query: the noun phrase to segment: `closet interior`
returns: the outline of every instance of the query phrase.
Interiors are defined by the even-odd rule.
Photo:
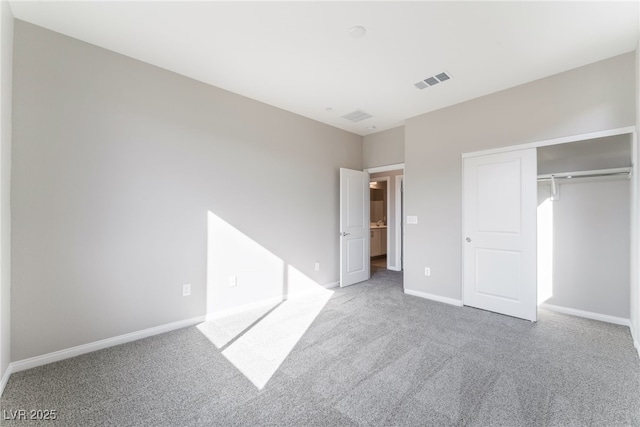
[[[538,305],[544,308],[569,310],[621,319],[629,319],[631,209],[632,135],[627,134],[538,148]]]

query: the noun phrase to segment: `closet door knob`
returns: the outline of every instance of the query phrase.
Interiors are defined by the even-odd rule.
[[[471,242],[471,240],[468,236],[465,240],[468,242]]]

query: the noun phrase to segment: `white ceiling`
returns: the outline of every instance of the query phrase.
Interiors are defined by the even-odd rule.
[[[639,5],[637,1],[567,2],[365,2],[206,2],[22,1],[10,1],[14,17],[64,34],[360,135],[365,135],[400,125],[408,118],[634,50],[638,44]],[[413,83],[446,70],[453,79],[422,90],[415,88]],[[374,117],[354,123],[340,117],[359,108]],[[349,29],[357,24],[367,29],[366,35],[358,39],[350,37]]]

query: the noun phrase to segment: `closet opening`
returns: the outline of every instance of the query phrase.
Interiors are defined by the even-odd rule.
[[[537,255],[538,271],[537,300],[540,308],[621,324],[628,324],[630,317],[631,209],[633,185],[631,181],[633,144],[633,135],[629,133],[537,148],[538,188],[537,229],[538,251]]]

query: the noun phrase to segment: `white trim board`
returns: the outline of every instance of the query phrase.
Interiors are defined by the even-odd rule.
[[[640,341],[638,340],[637,331],[635,330],[633,322],[631,322],[630,327],[630,331],[634,346],[637,352],[639,357],[640,357]]]
[[[398,163],[400,164],[396,164],[384,166],[368,168],[363,169],[364,172],[368,172],[370,174],[382,172],[392,171],[399,170],[404,170],[405,168],[405,164],[403,163]]]
[[[404,197],[403,192],[404,174],[402,175],[396,175],[394,180],[395,192],[395,247],[396,247],[394,264],[393,268],[389,267],[389,269],[396,271],[402,271],[402,255],[404,251],[402,235],[402,230],[404,229],[403,206]]]
[[[218,311],[211,312],[206,315],[206,321],[210,321],[256,309],[268,306],[274,306],[288,299],[295,300],[296,298],[309,296],[319,291],[321,289],[314,289],[283,296],[279,296],[266,299]],[[328,290],[339,287],[340,282],[338,281],[322,285],[319,285],[319,288]]]
[[[636,126],[630,126],[628,127],[606,130],[595,132],[551,139],[533,142],[484,150],[465,153],[462,154],[462,158],[479,156],[489,154],[493,154],[517,150],[542,147],[582,141],[599,138],[629,134],[635,134]]]
[[[336,282],[327,283],[329,284],[321,285],[326,289],[330,289],[334,288],[339,287],[340,282],[338,281],[334,281]]]
[[[238,306],[218,311],[211,312],[206,315],[206,321],[211,321],[252,310],[257,309],[264,307],[270,306],[274,306],[286,300],[286,297],[280,296],[261,300],[256,302],[245,304]]]
[[[633,326],[633,324],[631,324],[630,329],[634,345],[635,348],[638,353],[639,358],[640,356],[640,342],[638,339],[638,337],[637,332]]]
[[[9,370],[13,373],[59,361],[106,348],[145,338],[152,336],[195,325],[205,321],[205,316],[199,316],[193,318],[175,322],[130,333],[85,344],[22,360],[10,363]]]
[[[12,373],[11,364],[9,364],[4,374],[0,380],[0,397],[1,397]]]
[[[539,307],[545,309],[556,312],[575,316],[614,324],[624,326],[631,327],[631,323],[629,319],[622,318],[603,314],[597,313],[576,309],[543,303],[539,305]]]
[[[440,296],[419,291],[410,290],[405,288],[403,293],[410,295],[434,301],[456,306],[461,307],[463,306],[462,300],[445,297]]]

